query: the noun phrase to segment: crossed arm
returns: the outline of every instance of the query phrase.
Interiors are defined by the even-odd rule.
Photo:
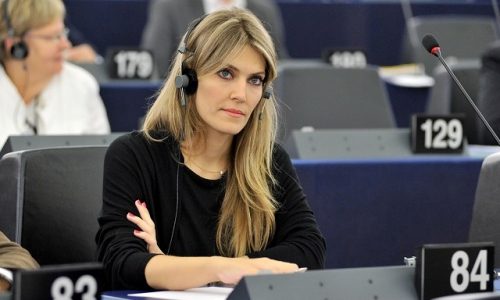
[[[148,251],[157,255],[148,262],[145,272],[147,283],[152,287],[158,289],[163,289],[180,290],[204,285],[214,282],[221,282],[225,284],[236,284],[244,275],[254,275],[260,272],[285,273],[289,273],[298,271],[297,264],[284,262],[267,258],[251,258],[245,257],[231,258],[218,256],[204,257],[182,257],[167,255],[164,254],[157,244],[155,229],[155,225],[144,202],[137,200],[135,204],[141,216],[136,216],[131,213],[127,213],[127,219],[136,225],[139,229],[134,230],[134,235],[147,243]],[[165,274],[176,274],[176,276],[165,276]]]

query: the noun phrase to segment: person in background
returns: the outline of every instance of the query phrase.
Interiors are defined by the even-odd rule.
[[[166,76],[171,59],[172,59],[184,30],[191,21],[205,14],[221,9],[226,9],[232,7],[246,8],[253,12],[264,24],[267,29],[270,33],[278,50],[278,54],[280,58],[287,58],[288,54],[285,43],[284,36],[284,28],[281,14],[278,5],[272,0],[153,0],[150,2],[148,19],[142,35],[141,47],[153,51],[157,72],[162,77]]]
[[[4,233],[0,231],[0,292],[7,291],[11,289],[13,278],[12,270],[21,269],[35,269],[39,267],[38,263],[33,258],[27,250],[23,248],[19,245],[11,241],[6,237]]]
[[[482,63],[479,78],[479,82],[478,101],[477,105],[480,110],[498,137],[500,134],[500,40],[492,44],[483,54],[481,58]],[[498,145],[494,138],[484,124],[478,118],[479,141],[483,144]]]
[[[103,59],[95,50],[85,37],[83,33],[76,28],[71,22],[67,16],[65,23],[69,30],[68,39],[72,46],[66,51],[66,60],[76,63],[91,64],[98,63],[102,63]]]
[[[65,7],[61,0],[5,0],[0,3],[0,116],[0,144],[1,146],[9,135],[32,134],[106,134],[111,132],[104,105],[100,97],[98,83],[88,72],[79,67],[65,62],[65,53],[70,48],[64,23]]]
[[[324,267],[326,246],[289,156],[281,146],[275,143],[277,124],[277,103],[270,89],[276,76],[277,55],[271,37],[257,17],[246,9],[218,10],[192,23],[183,37],[169,75],[155,102],[147,113],[143,130],[126,134],[113,142],[106,153],[103,180],[103,202],[97,235],[98,255],[113,289],[185,289],[217,282],[234,285],[244,276],[261,272],[282,273],[296,272],[301,267],[319,269]]]

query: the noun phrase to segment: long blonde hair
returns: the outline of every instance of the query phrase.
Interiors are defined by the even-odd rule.
[[[31,29],[38,28],[50,23],[58,18],[64,19],[65,13],[66,13],[64,3],[60,0],[7,0],[0,1],[0,41],[2,42],[0,48],[0,61],[4,61],[8,57],[5,51],[3,42],[8,36],[8,30],[11,29],[14,37],[22,38],[25,33]],[[11,27],[12,28],[8,28],[8,22]]]
[[[265,249],[275,230],[275,213],[277,206],[272,191],[276,181],[272,173],[272,156],[277,130],[277,110],[276,99],[272,96],[268,99],[261,99],[243,130],[234,137],[231,154],[231,163],[227,175],[226,189],[217,227],[216,240],[218,249],[223,255],[237,257],[251,252]],[[249,11],[242,9],[220,10],[206,16],[185,35],[186,54],[177,53],[171,66],[170,73],[145,119],[143,131],[150,140],[156,140],[151,136],[152,131],[166,130],[179,142],[184,138],[189,140],[198,135],[204,136],[204,124],[197,113],[193,95],[189,96],[185,108],[180,106],[181,91],[175,87],[175,77],[180,74],[183,65],[196,71],[199,76],[217,70],[223,64],[225,59],[239,52],[246,46],[251,46],[266,60],[266,76],[264,89],[268,88],[276,76],[276,52],[271,38],[261,22]]]

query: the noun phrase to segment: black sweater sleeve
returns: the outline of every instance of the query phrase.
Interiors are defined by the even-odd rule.
[[[145,183],[144,174],[148,168],[148,164],[144,162],[140,143],[133,140],[132,135],[125,135],[114,141],[109,147],[106,154],[104,165],[103,188],[103,204],[99,221],[100,228],[96,237],[98,249],[98,259],[103,262],[108,283],[114,289],[148,289],[144,272],[147,263],[154,255],[148,253],[145,243],[133,235],[134,225],[126,219],[126,214],[130,212],[139,215],[134,203],[135,199],[145,199],[144,191],[150,189],[150,183]]]
[[[248,254],[249,257],[266,257],[279,260],[296,263],[299,267],[306,267],[309,269],[319,269],[324,268],[325,259],[326,243],[319,229],[313,213],[308,204],[304,193],[300,184],[295,170],[288,155],[281,147],[277,146],[273,158],[275,175],[278,180],[278,185],[275,190],[276,199],[281,205],[276,214],[276,230],[273,238],[268,248],[262,251]]]
[[[126,219],[126,214],[130,212],[138,214],[134,204],[135,199],[139,199],[146,202],[153,220],[163,219],[160,225],[157,221],[157,231],[165,224],[160,236],[171,237],[171,226],[168,220],[174,220],[175,202],[167,204],[169,198],[159,199],[160,195],[170,195],[164,189],[174,190],[176,186],[168,188],[168,182],[175,182],[170,177],[175,175],[173,168],[174,161],[163,158],[169,149],[169,143],[148,143],[136,133],[126,135],[115,140],[108,149],[104,165],[103,204],[99,222],[100,228],[96,237],[99,260],[103,262],[107,278],[113,289],[149,289],[145,277],[144,271],[147,264],[154,255],[148,253],[145,242],[133,235],[134,225]],[[279,183],[274,190],[274,194],[280,205],[276,215],[276,231],[266,250],[248,255],[252,257],[265,257],[297,263],[301,267],[316,269],[324,267],[325,242],[319,230],[312,212],[308,205],[288,155],[278,146],[274,157],[273,171]]]

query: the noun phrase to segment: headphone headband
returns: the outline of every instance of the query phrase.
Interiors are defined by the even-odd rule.
[[[175,84],[177,88],[181,90],[181,106],[186,106],[186,99],[185,95],[191,95],[195,93],[198,86],[197,75],[195,70],[188,67],[185,62],[186,57],[181,64],[181,70],[180,75],[177,75],[175,79]],[[194,20],[188,25],[188,29],[183,38],[177,50],[181,54],[187,54],[187,52],[193,52],[193,49],[188,49],[186,45],[187,41],[192,33],[192,32],[207,15],[206,14]]]
[[[188,29],[185,34],[177,50],[178,50],[178,52],[182,54],[186,54],[186,52],[192,52],[191,50],[186,47],[186,43],[192,32],[202,21],[207,15],[206,14],[194,20],[188,25]]]
[[[181,68],[181,73],[175,77],[175,86],[181,90],[181,106],[186,106],[186,99],[185,95],[190,95],[195,94],[198,86],[197,75],[195,70],[187,66],[186,63],[187,57],[182,61]],[[192,21],[188,26],[188,28],[177,50],[181,54],[187,54],[187,52],[193,53],[195,49],[189,49],[187,46],[187,42],[192,33],[197,26],[206,18],[208,14],[206,14]],[[272,87],[269,86],[264,89],[262,96],[263,99],[269,99],[271,96],[273,91]]]

